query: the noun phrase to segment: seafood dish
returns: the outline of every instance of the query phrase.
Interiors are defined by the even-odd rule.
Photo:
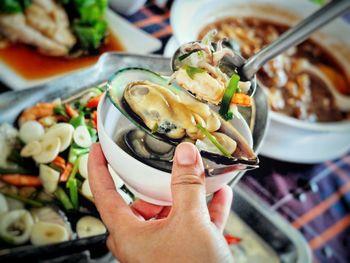
[[[220,67],[220,62],[225,55],[232,55],[232,51],[227,48],[223,48],[220,41],[213,47],[210,40],[212,32],[201,42],[190,44],[184,48],[183,53],[179,58],[178,67],[171,76],[167,79],[149,70],[141,68],[126,68],[117,72],[108,83],[107,95],[113,104],[132,122],[151,136],[171,145],[175,145],[183,141],[193,142],[201,152],[203,157],[220,164],[238,164],[257,165],[258,159],[253,151],[246,141],[230,122],[231,118],[238,118],[237,107],[242,106],[248,107],[252,105],[252,98],[247,94],[250,89],[251,83],[241,81],[237,72],[224,72]]]
[[[259,84],[268,91],[270,105],[272,110],[301,120],[305,120],[311,122],[330,122],[341,121],[350,119],[350,111],[343,109],[336,102],[336,93],[346,98],[350,97],[349,80],[347,76],[347,69],[344,69],[331,53],[313,40],[308,40],[295,47],[291,48],[286,52],[271,60],[258,72],[257,77]],[[248,17],[237,18],[228,17],[209,24],[199,33],[199,39],[203,38],[210,30],[217,30],[218,34],[213,37],[216,41],[224,39],[228,40],[235,51],[240,53],[243,57],[248,58],[259,51],[263,47],[277,39],[282,33],[288,30],[289,26],[263,19]]]
[[[11,68],[21,77],[26,80],[36,80],[49,77],[92,65],[96,62],[101,54],[108,51],[120,51],[125,49],[122,43],[107,23],[107,1],[103,0],[83,1],[36,0],[30,1],[18,0],[0,1],[0,61]]]
[[[91,144],[97,141],[96,120],[96,109],[103,90],[99,87],[92,87],[79,94],[64,100],[57,99],[51,102],[41,102],[24,110],[18,117],[16,127],[6,123],[0,124],[0,149],[2,153],[0,157],[0,250],[28,244],[37,246],[55,244],[71,240],[106,234],[106,228],[98,216],[89,184],[87,166],[89,151]],[[122,180],[110,169],[118,190],[129,204],[132,200],[131,195],[127,193]]]

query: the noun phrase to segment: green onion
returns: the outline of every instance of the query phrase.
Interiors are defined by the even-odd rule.
[[[43,203],[39,201],[26,198],[10,193],[6,192],[0,192],[4,195],[8,197],[22,202],[28,205],[35,207],[42,207],[44,205]]]
[[[63,105],[61,104],[57,106],[55,106],[53,110],[55,114],[60,115],[61,115],[68,118],[68,116]]]
[[[78,189],[77,180],[75,177],[78,171],[80,158],[79,156],[74,163],[71,174],[70,175],[67,181],[66,186],[69,190],[70,194],[70,199],[75,209],[78,209]]]
[[[70,148],[68,156],[68,161],[73,164],[74,163],[75,163],[79,156],[80,156],[89,152],[89,149],[87,148],[81,148],[79,147],[75,144],[73,144]]]
[[[205,70],[200,68],[194,67],[188,65],[184,65],[184,70],[185,68],[186,72],[191,79],[194,79],[195,74],[197,74],[205,72]]]
[[[73,209],[73,206],[69,198],[64,190],[60,187],[58,187],[54,194],[55,194],[56,198],[61,202],[63,206],[66,210],[70,210]]]
[[[80,112],[78,116],[71,119],[69,123],[75,128],[79,127],[77,126],[81,126],[85,125],[85,123],[84,112]]]
[[[235,74],[230,78],[230,79],[229,83],[225,91],[221,104],[219,112],[222,117],[226,120],[228,120],[232,119],[233,115],[233,113],[231,112],[229,112],[231,102],[234,95],[238,90],[238,84],[240,79],[239,75]]]
[[[231,155],[227,149],[221,144],[217,141],[217,140],[208,130],[198,123],[197,122],[196,126],[210,141],[214,144],[223,155],[227,157],[231,157]]]

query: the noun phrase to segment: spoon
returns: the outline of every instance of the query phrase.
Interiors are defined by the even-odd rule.
[[[234,53],[234,56],[225,56],[224,63],[231,66],[231,68],[236,68],[240,76],[242,81],[253,81],[252,82],[251,89],[248,93],[250,95],[254,94],[256,87],[256,81],[251,80],[255,80],[255,75],[262,66],[271,59],[274,58],[287,50],[291,47],[295,46],[307,39],[311,34],[332,20],[350,10],[350,0],[333,0],[303,20],[298,24],[287,31],[276,40],[262,49],[250,58],[246,60],[237,53]],[[171,62],[171,66],[174,72],[178,67],[179,56],[183,55],[182,50],[183,45],[177,49],[172,58]],[[335,96],[336,102],[338,106],[341,110],[350,110],[350,100],[339,99],[339,96]],[[190,42],[190,43],[199,42],[199,41]]]

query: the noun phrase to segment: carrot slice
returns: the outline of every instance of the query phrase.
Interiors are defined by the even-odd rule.
[[[52,162],[53,166],[54,165],[63,171],[64,171],[65,167],[66,167],[66,163],[65,159],[59,156],[57,156]]]
[[[97,111],[94,111],[92,114],[92,122],[95,129],[97,129]]]
[[[38,187],[42,185],[40,178],[38,176],[19,174],[3,174],[5,175],[0,175],[0,180],[11,185],[17,186],[22,187],[20,186],[25,186]]]
[[[248,95],[241,93],[235,93],[232,99],[231,103],[241,106],[252,106],[252,98]]]
[[[65,110],[66,112],[71,118],[76,117],[79,115],[77,111],[72,108],[69,104],[65,104]]]
[[[60,177],[60,182],[66,182],[68,179],[71,173],[73,166],[71,163],[67,163],[67,164]]]
[[[102,95],[101,93],[100,95],[98,95],[92,98],[86,103],[86,107],[89,108],[97,108],[99,102]]]

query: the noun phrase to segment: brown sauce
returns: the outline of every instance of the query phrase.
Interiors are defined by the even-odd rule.
[[[4,62],[17,73],[24,78],[28,80],[34,80],[42,78],[51,77],[51,76],[61,74],[89,66],[97,62],[99,56],[105,52],[112,51],[123,51],[124,49],[119,39],[114,34],[110,34],[106,42],[100,47],[99,54],[79,57],[75,58],[59,58],[42,55],[33,48],[27,45],[18,43],[11,44],[7,47],[0,50],[0,60]]]
[[[339,121],[345,119],[350,119],[350,113],[341,112],[337,107],[333,97],[325,83],[318,78],[307,72],[298,70],[302,64],[306,61],[322,70],[323,74],[334,83],[335,87],[344,95],[350,95],[350,84],[346,78],[344,70],[330,53],[315,42],[311,40],[307,40],[296,47],[291,49],[283,54],[279,59],[275,59],[266,64],[257,74],[259,81],[270,90],[269,100],[272,110],[303,120],[324,122],[331,121]],[[217,29],[216,41],[223,38],[228,38],[236,41],[240,49],[241,54],[247,58],[258,52],[262,48],[276,39],[279,35],[288,30],[288,26],[265,20],[247,17],[248,18],[227,18],[213,23],[204,28],[199,35],[199,40],[210,30]]]

